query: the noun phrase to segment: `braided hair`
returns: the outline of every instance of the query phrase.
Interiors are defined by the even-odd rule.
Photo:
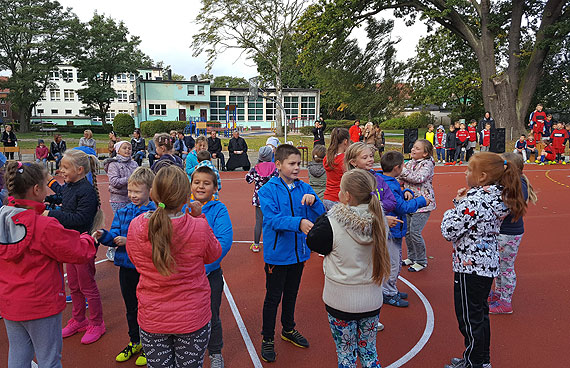
[[[36,185],[44,185],[47,180],[47,173],[42,166],[34,163],[24,163],[13,161],[5,165],[5,183],[9,195],[19,199],[24,199],[28,190]]]

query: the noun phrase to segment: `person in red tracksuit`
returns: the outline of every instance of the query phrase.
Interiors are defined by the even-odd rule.
[[[533,135],[529,134],[527,141],[526,149],[527,155],[527,162],[530,162],[530,158],[531,154],[534,154],[535,158],[535,162],[537,163],[539,162],[538,157],[538,150],[536,146],[536,140],[535,140]]]
[[[544,143],[546,146],[541,152],[540,164],[538,165],[545,165],[545,163],[549,163],[555,160],[556,155],[550,138],[545,138]]]
[[[446,133],[444,128],[443,125],[439,125],[439,126],[435,135],[435,146],[437,155],[438,163],[443,162],[445,162],[445,153]]]
[[[556,159],[557,163],[566,164],[562,157],[564,153],[566,140],[568,139],[568,133],[566,129],[564,129],[564,123],[558,123],[555,125],[556,129],[552,132],[551,137],[553,144],[554,152],[556,155]]]
[[[467,129],[469,134],[469,140],[466,153],[465,161],[469,161],[470,157],[474,154],[474,150],[477,144],[477,121],[473,119],[471,119],[469,125]]]
[[[455,161],[456,163],[461,164],[464,159],[465,152],[469,141],[469,133],[466,129],[465,123],[460,123],[460,129],[457,131],[456,136],[457,140],[456,144]]]
[[[484,128],[480,133],[480,141],[479,139],[480,147],[480,151],[483,152],[488,152],[490,148],[490,135],[491,125],[490,123],[486,123]]]
[[[547,115],[543,110],[542,104],[537,104],[536,110],[533,114],[530,126],[531,126],[534,133],[535,139],[538,143],[542,139],[542,135],[544,132],[544,121]]]

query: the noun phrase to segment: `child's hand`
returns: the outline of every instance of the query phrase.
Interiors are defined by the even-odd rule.
[[[414,198],[413,194],[411,192],[407,191],[404,194],[404,199],[406,200],[410,200]]]
[[[301,203],[302,205],[306,205],[305,204],[310,206],[314,204],[315,200],[315,196],[311,194],[305,194],[302,198]]]
[[[42,216],[48,216],[50,211],[49,210],[45,210],[42,214]]]
[[[457,191],[457,196],[456,194],[455,200],[458,201],[462,200],[466,195],[468,190],[467,188],[463,187]]]
[[[94,234],[90,235],[96,240],[99,240],[102,236],[103,235],[103,231],[102,230],[98,230],[92,233]]]
[[[428,205],[432,202],[431,201],[429,198],[425,197],[424,197],[426,201],[426,206],[430,206]]]
[[[395,226],[399,223],[403,223],[403,221],[398,219],[397,217],[391,216],[386,216],[387,221],[388,225],[390,228]]]
[[[202,212],[201,207],[202,209],[202,205],[199,201],[196,201],[188,203],[187,210],[190,215],[194,217],[196,217],[200,216]]]
[[[117,245],[118,246],[125,246],[127,238],[123,236],[118,236],[114,238],[113,243]]]
[[[299,227],[301,231],[305,234],[309,234],[307,233],[312,229],[313,225],[314,224],[310,221],[306,219],[302,219]]]

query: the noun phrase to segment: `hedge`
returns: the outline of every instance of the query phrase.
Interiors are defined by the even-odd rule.
[[[350,128],[353,125],[355,120],[325,120],[327,126],[325,130],[325,133],[329,133],[336,127]],[[314,125],[310,125],[308,126],[302,127],[300,128],[300,132],[304,135],[312,135],[312,130],[314,127]]]
[[[425,128],[429,124],[435,122],[433,117],[430,113],[415,112],[408,116],[402,116],[391,118],[380,124],[380,127],[385,130],[390,129],[408,129]]]
[[[140,127],[142,135],[146,137],[151,137],[158,133],[168,133],[172,130],[184,130],[188,123],[187,121],[171,121],[154,120],[150,121],[145,121],[141,122]]]
[[[85,130],[89,129],[95,134],[107,134],[113,130],[113,126],[110,124],[106,124],[105,126],[97,125],[87,125],[69,126],[59,125],[53,126],[57,129],[56,133],[78,133],[82,134]],[[30,131],[35,132],[40,132],[41,125],[34,125],[30,127]]]
[[[133,117],[128,114],[120,113],[115,116],[113,122],[113,130],[120,136],[128,136],[134,131],[135,127],[135,123]]]

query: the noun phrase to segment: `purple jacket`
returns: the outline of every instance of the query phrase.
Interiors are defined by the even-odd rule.
[[[379,193],[381,202],[383,208],[385,213],[392,212],[396,207],[397,203],[393,193],[387,183],[383,179],[380,174],[372,170],[369,171],[376,177],[377,183],[377,189]]]
[[[128,180],[130,176],[139,165],[129,157],[128,157],[118,155],[114,157],[104,160],[104,168],[108,175],[109,181],[110,202],[129,202],[127,186],[128,186]]]

